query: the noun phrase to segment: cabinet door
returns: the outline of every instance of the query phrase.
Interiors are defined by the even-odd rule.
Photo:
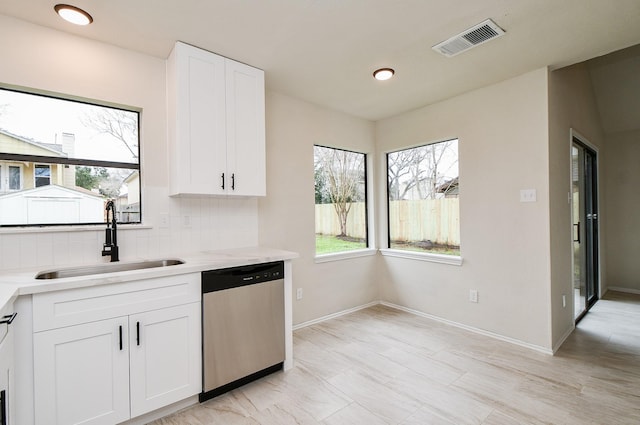
[[[129,374],[128,327],[127,318],[117,318],[41,332],[34,334],[34,376],[35,398],[35,421],[37,425],[65,425],[72,424],[95,425],[111,425],[129,419]]]
[[[200,393],[202,389],[201,362],[200,303],[193,303],[175,307],[162,309],[130,316],[131,402],[131,416],[134,417]]]
[[[3,425],[9,425],[15,423],[12,421],[13,403],[12,397],[13,395],[12,389],[13,378],[13,336],[12,332],[9,328],[0,343],[0,418],[4,419],[4,422],[0,422]]]
[[[226,193],[231,195],[246,196],[266,196],[265,149],[265,109],[264,72],[259,69],[227,59],[226,64],[226,75],[227,161],[227,171],[233,178],[233,188]]]
[[[177,168],[173,169],[171,178],[179,180],[177,186],[172,188],[175,192],[197,194],[223,194],[222,183],[222,174],[226,172],[225,85],[225,61],[223,57],[182,43],[176,43],[175,62],[177,81],[175,89],[177,122],[175,140],[170,161],[177,161]],[[230,177],[225,174],[225,183],[230,182]]]

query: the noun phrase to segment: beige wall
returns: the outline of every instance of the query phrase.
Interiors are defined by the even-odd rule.
[[[550,235],[551,257],[551,291],[552,331],[553,345],[557,346],[574,326],[574,319],[571,301],[573,292],[572,285],[572,271],[571,216],[568,195],[570,191],[570,162],[571,129],[576,131],[598,150],[600,161],[607,156],[603,146],[603,136],[596,104],[587,67],[583,64],[579,64],[552,72],[549,77],[549,184],[551,231]],[[606,216],[605,200],[607,194],[600,190],[600,216]],[[605,251],[601,250],[601,268],[605,270]],[[567,307],[562,307],[562,294],[568,297]],[[605,236],[605,229],[601,226],[601,241]],[[600,285],[606,289],[606,282],[603,278]]]
[[[293,316],[294,325],[378,300],[377,279],[375,271],[376,256],[315,264],[315,225],[313,151],[313,144],[352,150],[374,155],[374,126],[371,122],[326,109],[273,92],[267,92],[266,104],[267,148],[267,197],[259,200],[259,239],[261,244],[299,252],[301,257],[293,262],[294,288],[303,288],[303,300],[294,300]]]
[[[640,263],[637,256],[640,251],[640,222],[637,215],[640,210],[640,197],[638,189],[640,185],[640,130],[606,134],[606,154],[603,158],[602,166],[603,172],[601,185],[606,193],[606,213],[603,217],[606,234],[602,244],[606,252],[607,266],[605,276],[608,287],[614,289],[621,289],[633,292],[640,293]]]
[[[459,138],[461,251],[464,262],[461,267],[388,257],[381,259],[381,298],[388,301],[459,323],[505,336],[547,350],[551,348],[549,300],[549,247],[547,70],[540,69],[510,80],[465,94],[443,102],[378,122],[376,126],[377,147],[382,165],[384,152],[427,142]],[[385,210],[384,196],[385,176],[381,165],[378,176],[379,190],[378,214],[382,216]],[[520,203],[520,189],[537,189],[537,203]],[[468,301],[470,288],[479,290],[479,302],[475,304]],[[386,239],[386,230],[382,219],[378,222],[382,241]]]

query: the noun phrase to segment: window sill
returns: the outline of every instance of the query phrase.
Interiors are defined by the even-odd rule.
[[[411,251],[407,251],[392,249],[381,249],[380,251],[383,256],[385,256],[431,262],[452,265],[457,266],[461,266],[463,262],[462,256],[457,256],[438,254],[423,253]]]
[[[315,257],[315,263],[322,263],[362,257],[376,255],[378,249],[369,248],[365,248],[367,249],[362,249],[350,251],[346,251],[334,253],[319,255]]]
[[[53,226],[31,227],[12,227],[0,228],[0,234],[17,234],[40,233],[57,233],[99,231],[103,231],[107,223],[100,225],[75,225],[73,226],[69,225]],[[118,231],[151,229],[154,227],[150,225],[134,224],[117,224]]]

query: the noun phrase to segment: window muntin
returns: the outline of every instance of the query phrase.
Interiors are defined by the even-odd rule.
[[[458,140],[455,139],[387,153],[388,189],[388,224],[389,248],[429,253],[460,256],[460,249],[458,155]]]
[[[366,154],[345,150],[315,145],[314,150],[315,207],[316,255],[329,254],[368,248],[367,198]]]
[[[117,211],[127,211],[118,215],[121,223],[141,223],[140,192],[139,113],[131,110],[0,88],[0,161],[7,165],[0,168],[0,226],[15,226],[73,224],[102,224],[104,220],[104,205],[107,199],[115,199]]]

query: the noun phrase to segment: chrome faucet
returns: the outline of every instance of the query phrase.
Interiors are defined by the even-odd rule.
[[[107,227],[105,233],[105,242],[103,245],[102,256],[111,256],[111,262],[115,262],[119,261],[119,249],[117,245],[117,225],[115,204],[113,200],[109,200],[106,204],[106,213]],[[109,212],[111,212],[111,222],[109,222]]]

